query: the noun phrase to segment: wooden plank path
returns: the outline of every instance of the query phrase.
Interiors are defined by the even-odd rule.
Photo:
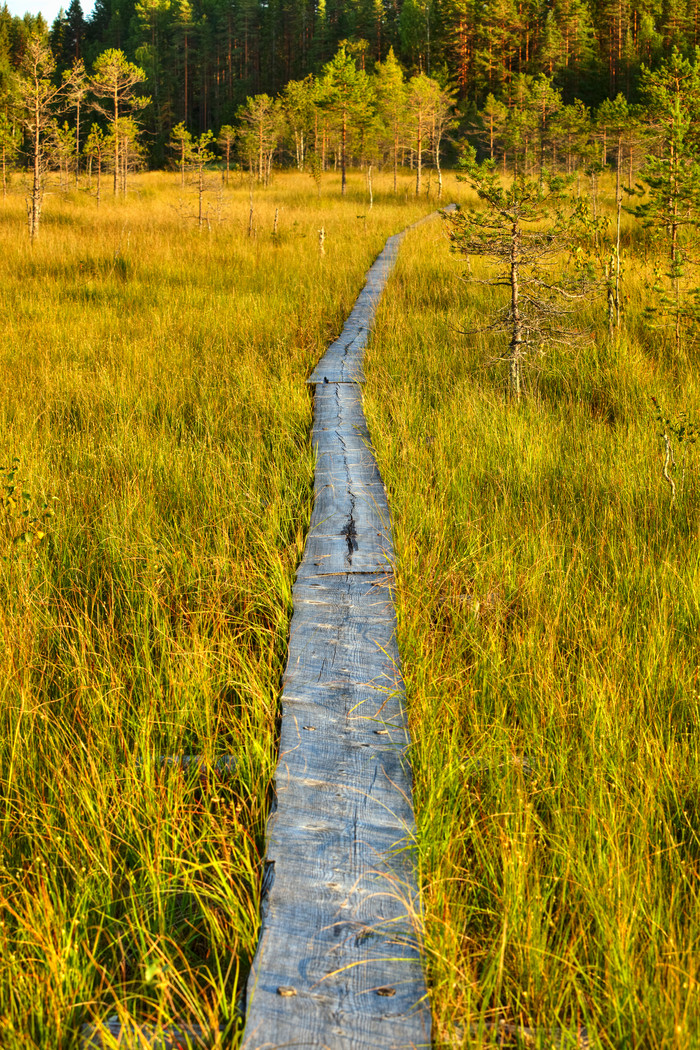
[[[307,382],[315,386],[313,441],[317,456],[313,515],[303,558],[295,582],[288,658],[281,701],[282,719],[275,808],[269,820],[260,941],[247,986],[248,1005],[242,1050],[402,1050],[431,1046],[431,1018],[417,940],[419,905],[411,845],[415,832],[407,751],[408,742],[392,592],[393,551],[389,510],[362,409],[363,355],[379,299],[397,257],[402,234],[391,237],[373,265],[340,337],[330,346]]]

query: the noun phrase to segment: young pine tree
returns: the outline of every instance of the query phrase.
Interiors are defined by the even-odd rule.
[[[192,136],[182,121],[172,129],[168,145],[169,149],[173,152],[176,158],[176,162],[180,170],[181,186],[183,189],[185,185],[185,171],[189,160],[192,143]]]
[[[340,139],[341,186],[342,196],[346,193],[348,141],[356,125],[366,120],[368,116],[374,109],[374,95],[369,78],[364,70],[358,69],[354,58],[341,46],[333,59],[323,67],[323,96],[325,107],[337,123]]]
[[[523,366],[536,349],[540,354],[551,344],[572,344],[579,334],[564,324],[576,300],[585,296],[590,284],[583,268],[570,265],[573,244],[583,222],[582,202],[574,202],[565,191],[565,180],[540,173],[536,181],[518,173],[505,185],[499,180],[490,161],[480,164],[476,163],[475,152],[470,146],[462,160],[463,178],[476,191],[483,208],[469,212],[457,211],[446,216],[453,251],[467,257],[479,257],[490,261],[494,272],[485,278],[477,277],[470,270],[464,275],[465,281],[504,289],[508,295],[504,306],[477,331],[504,332],[508,338],[508,351],[502,359],[508,364],[508,393],[514,399],[520,399],[523,388]]]
[[[374,83],[376,92],[379,116],[384,134],[385,141],[391,151],[393,175],[393,192],[397,192],[398,157],[401,144],[401,137],[405,124],[407,94],[403,71],[394,54],[393,48],[391,48],[384,62],[377,64]]]
[[[658,273],[654,289],[658,298],[658,310],[650,309],[650,317],[659,312],[671,316],[677,353],[681,350],[684,332],[695,327],[700,320],[700,301],[697,290],[689,287],[689,273],[697,263],[700,250],[700,71],[698,60],[690,62],[674,50],[670,59],[657,71],[642,71],[642,89],[647,103],[649,119],[655,124],[660,141],[659,153],[648,156],[641,174],[649,189],[649,200],[637,209],[644,225],[660,232],[666,241],[667,268]]]
[[[53,114],[58,104],[63,101],[66,85],[54,82],[55,62],[48,44],[39,36],[32,36],[27,43],[17,84],[17,100],[20,122],[25,132],[29,145],[31,168],[31,186],[27,201],[28,225],[30,238],[33,242],[39,231],[44,192],[44,179],[48,160],[49,136],[53,121]]]
[[[105,100],[104,106],[97,104],[96,108],[109,120],[114,162],[114,173],[113,192],[117,195],[119,183],[120,160],[122,156],[120,132],[124,126],[120,121],[125,117],[149,104],[150,98],[135,95],[137,87],[147,79],[144,70],[129,61],[121,50],[109,49],[98,56],[94,63],[94,74],[91,85],[92,91],[97,97]]]

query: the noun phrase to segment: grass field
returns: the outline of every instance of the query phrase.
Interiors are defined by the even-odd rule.
[[[369,264],[388,236],[436,205],[413,202],[409,176],[397,201],[377,177],[372,211],[359,174],[341,202],[338,178],[324,177],[320,200],[309,176],[279,176],[254,198],[254,237],[248,237],[248,184],[207,189],[209,222],[199,233],[193,189],[182,192],[176,175],[140,175],[127,201],[95,203],[85,192],[47,198],[40,238],[30,249],[19,191],[1,207],[0,465],[3,469],[0,553],[0,1043],[4,1050],[74,1047],[83,1024],[114,1017],[163,1029],[173,1021],[203,1025],[220,1048],[236,1045],[236,1006],[256,943],[262,850],[293,577],[309,521],[313,464],[306,374],[345,320]],[[671,340],[643,322],[649,255],[626,220],[625,326],[620,342],[609,340],[603,300],[586,303],[577,322],[593,336],[577,350],[544,357],[520,406],[505,400],[498,345],[459,333],[482,319],[491,293],[464,285],[438,222],[409,233],[381,310],[370,353],[366,408],[395,520],[399,635],[410,708],[427,965],[438,1044],[489,1045],[497,1022],[527,1027],[536,1046],[573,1045],[582,1026],[596,1048],[693,1048],[700,1042],[698,991],[700,804],[697,748],[700,492],[693,448],[672,505],[651,395],[673,414],[700,415],[696,347],[676,357]],[[203,755],[201,768],[160,759]],[[235,756],[235,770],[216,767],[221,756]]]
[[[194,189],[181,190],[177,175],[138,176],[126,201],[112,202],[104,191],[100,209],[86,192],[47,196],[39,239],[30,248],[19,186],[0,209],[0,452],[4,502],[0,522],[0,1043],[5,1050],[75,1046],[82,1025],[117,1016],[124,1024],[148,1022],[157,1030],[176,1020],[220,1032],[213,1045],[235,1044],[236,1006],[256,943],[262,851],[294,569],[302,551],[312,492],[311,401],[304,380],[326,344],[338,334],[372,260],[388,236],[435,206],[412,202],[409,177],[398,201],[388,191],[390,180],[375,179],[375,204],[370,212],[362,176],[351,178],[347,200],[339,199],[339,178],[324,176],[320,200],[310,176],[276,176],[267,190],[254,192],[254,237],[249,237],[248,184],[208,189],[209,228],[197,230]],[[203,755],[204,765],[187,770],[163,757]],[[217,768],[217,759],[236,758],[235,773]],[[325,256],[320,256],[318,230],[325,229]]]
[[[649,327],[641,317],[654,255],[646,268],[629,220],[624,232],[626,323],[619,345],[608,337],[604,299],[582,305],[576,323],[592,337],[576,350],[542,359],[521,405],[505,399],[505,366],[486,363],[505,352],[485,335],[466,337],[459,331],[483,323],[493,294],[458,281],[465,261],[450,256],[444,231],[434,224],[410,233],[382,304],[369,354],[366,411],[394,516],[399,634],[410,712],[427,959],[437,1038],[450,1045],[489,1045],[498,1022],[527,1030],[514,1044],[575,1046],[582,1027],[595,1048],[691,1048],[700,1045],[699,947],[700,937],[700,769],[698,765],[700,580],[700,491],[695,450],[691,448],[677,498],[672,505],[651,395],[673,415],[700,416],[696,344],[677,357],[671,336]]]

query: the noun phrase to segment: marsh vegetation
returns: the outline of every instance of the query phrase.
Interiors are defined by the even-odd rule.
[[[350,179],[346,201],[339,201],[339,178],[328,177],[333,201],[319,201],[310,176],[280,176],[254,199],[253,236],[249,236],[249,186],[230,183],[218,222],[199,232],[194,191],[184,200],[177,175],[138,175],[128,201],[99,208],[84,193],[47,197],[40,240],[20,238],[23,201],[10,195],[0,217],[2,304],[0,425],[3,502],[0,523],[0,1040],[5,1049],[74,1046],[82,1025],[117,1015],[123,1023],[199,1023],[223,1046],[236,1039],[236,1007],[256,943],[264,830],[275,754],[277,713],[294,571],[303,549],[312,493],[311,400],[304,380],[326,344],[337,335],[374,257],[390,234],[431,209],[430,203],[395,203],[388,176],[375,181],[373,211],[367,213],[365,180]],[[202,756],[186,769],[171,756]],[[325,228],[325,255],[317,247],[320,226]]]

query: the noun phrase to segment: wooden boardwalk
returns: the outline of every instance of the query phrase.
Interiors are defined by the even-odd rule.
[[[281,741],[276,778],[276,805],[269,822],[260,942],[248,983],[244,1050],[404,1050],[431,1045],[431,1018],[418,947],[419,907],[411,844],[415,831],[407,750],[408,743],[392,596],[393,551],[388,506],[362,409],[363,353],[379,299],[398,252],[401,234],[390,238],[371,269],[341,336],[329,348],[308,381],[315,386],[313,441],[317,456],[314,509],[304,557],[297,574],[282,703]]]

